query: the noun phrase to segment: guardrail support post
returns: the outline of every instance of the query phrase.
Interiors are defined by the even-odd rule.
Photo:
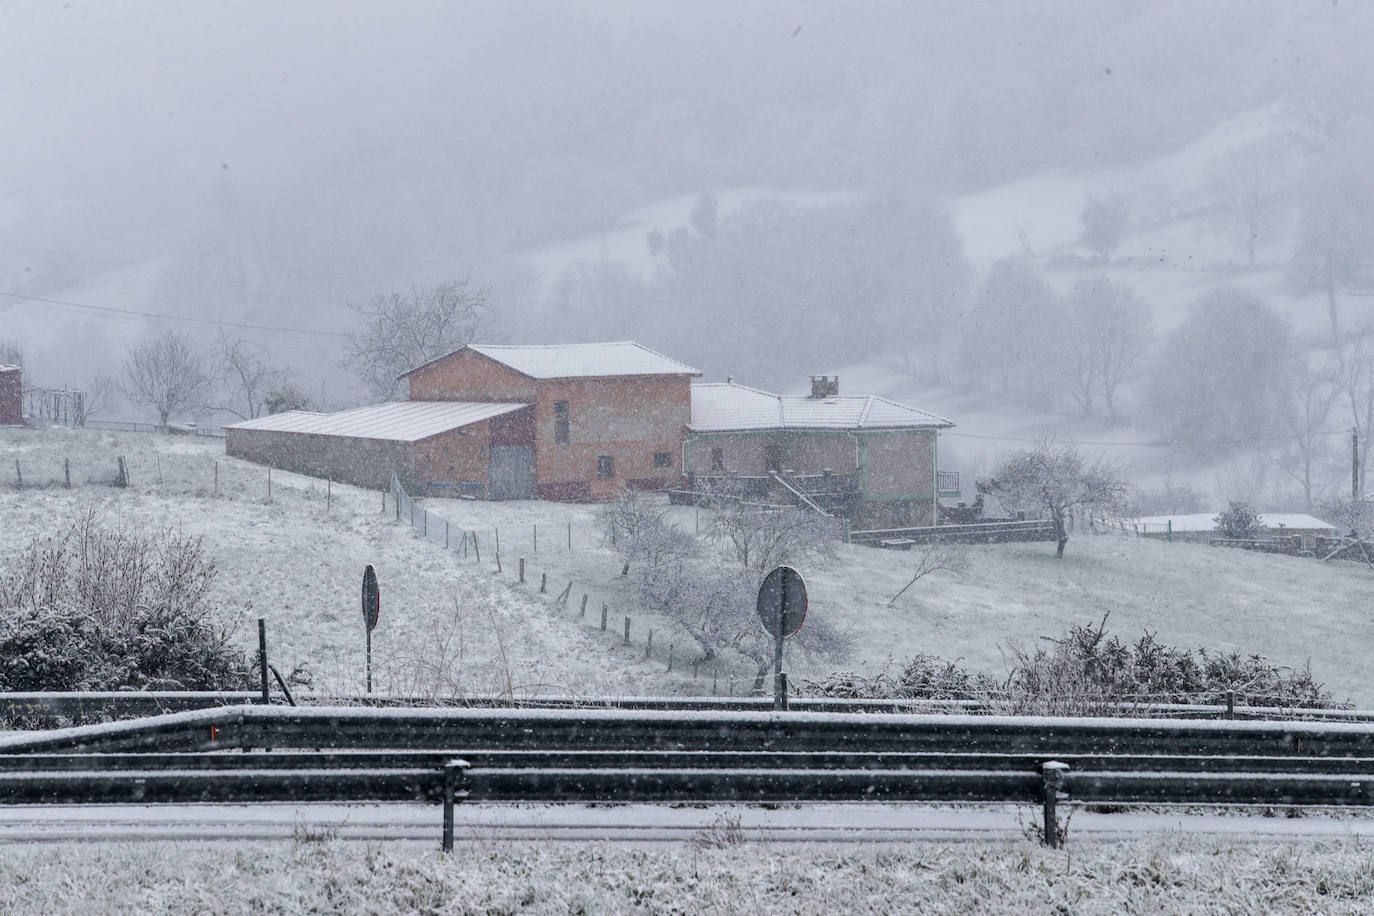
[[[456,759],[447,762],[444,767],[443,784],[443,830],[441,846],[443,852],[452,852],[454,843],[454,805],[456,800],[467,796],[467,791],[459,788],[461,782],[465,782],[466,774],[469,764],[466,760]]]
[[[1058,848],[1059,842],[1057,816],[1057,801],[1063,785],[1064,775],[1069,768],[1067,764],[1059,761],[1046,761],[1041,767],[1043,778],[1043,832],[1044,844],[1050,848]]]

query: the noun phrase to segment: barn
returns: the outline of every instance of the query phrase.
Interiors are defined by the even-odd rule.
[[[23,392],[21,367],[0,364],[0,425],[21,425],[23,421],[22,410]]]
[[[507,449],[492,448],[491,463],[518,470],[518,475],[535,483],[526,496],[563,501],[610,499],[621,488],[659,491],[677,483],[681,474],[681,450],[691,411],[692,382],[701,372],[632,341],[558,345],[468,345],[406,372],[411,401],[513,402],[531,405],[533,440]]]
[[[493,499],[514,498],[528,493],[531,482],[490,461],[489,454],[505,448],[529,448],[534,433],[531,405],[519,403],[493,403],[406,401],[367,406],[332,414],[296,411],[262,417],[225,427],[226,454],[282,469],[376,489],[388,488],[393,471],[414,495],[464,495]]]
[[[889,528],[937,524],[937,498],[958,495],[957,476],[937,471],[938,433],[954,425],[948,419],[878,396],[840,396],[837,376],[813,376],[810,396],[783,396],[730,382],[697,384],[692,387],[691,415],[683,462],[690,490],[722,492],[749,498],[803,502],[845,516],[859,528]]]

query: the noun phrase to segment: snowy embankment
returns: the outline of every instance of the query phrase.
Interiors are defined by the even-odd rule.
[[[0,429],[4,467],[19,459],[26,483],[56,483],[45,490],[0,486],[0,558],[12,556],[33,538],[54,535],[85,506],[95,503],[111,520],[170,527],[203,537],[220,570],[214,593],[247,649],[255,638],[255,617],[267,617],[271,659],[284,672],[306,663],[321,690],[360,690],[364,637],[359,597],[363,566],[374,564],[382,584],[382,615],[374,640],[377,687],[384,692],[434,694],[702,694],[712,690],[708,672],[693,682],[685,638],[665,621],[637,610],[631,579],[619,578],[620,561],[601,540],[593,506],[429,500],[430,522],[478,531],[483,561],[425,540],[382,508],[381,494],[273,471],[270,502],[265,468],[224,457],[222,440],[93,431]],[[1307,663],[1337,698],[1374,707],[1374,689],[1361,674],[1374,637],[1374,621],[1361,610],[1374,604],[1374,572],[1363,566],[1122,537],[1075,535],[1063,560],[1054,560],[1052,544],[972,546],[966,574],[934,573],[889,606],[916,561],[913,554],[841,545],[837,563],[805,569],[813,610],[849,630],[856,650],[843,668],[873,673],[922,651],[962,660],[970,670],[1005,673],[1004,645],[1027,644],[1110,614],[1109,630],[1130,641],[1148,629],[1164,644],[1257,652],[1284,666]],[[85,483],[89,477],[111,477],[119,454],[129,460],[132,486],[126,490]],[[710,517],[677,507],[671,515],[686,531],[706,530]],[[795,658],[788,663],[795,676],[816,679],[830,672]],[[622,626],[625,614],[633,617],[632,646],[623,645]],[[568,607],[555,607],[553,597],[573,581]],[[63,459],[71,459],[73,490],[63,489]],[[520,556],[527,557],[527,584],[514,581]],[[608,633],[599,631],[601,602],[610,605]],[[675,644],[675,669],[669,675],[665,661],[669,643]],[[655,628],[652,658],[644,653],[647,629]],[[578,616],[581,594],[591,594],[586,618]],[[550,591],[539,596],[538,583],[547,572]],[[503,571],[493,560],[499,532]]]
[[[7,850],[0,867],[8,914],[135,912],[198,913],[300,912],[437,913],[631,913],[636,912],[846,914],[933,912],[1118,914],[1124,912],[1363,913],[1374,890],[1374,869],[1367,844],[1352,840],[1306,845],[1236,843],[1230,840],[1169,838],[1132,842],[1074,845],[1067,851],[1049,851],[1030,842],[884,846],[738,845],[726,831],[704,831],[700,843],[667,848],[632,848],[604,845],[467,843],[448,857],[417,845],[342,843],[308,839],[251,850],[206,844],[85,845],[31,846]]]

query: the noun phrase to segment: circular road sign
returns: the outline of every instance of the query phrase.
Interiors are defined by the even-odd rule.
[[[376,626],[379,618],[380,604],[379,588],[377,578],[373,566],[369,564],[365,570],[362,587],[362,607],[366,630],[370,633]]]
[[[775,637],[787,637],[795,634],[802,626],[808,606],[807,590],[801,574],[789,566],[779,566],[771,571],[765,578],[760,588],[757,601],[757,611],[766,632]]]

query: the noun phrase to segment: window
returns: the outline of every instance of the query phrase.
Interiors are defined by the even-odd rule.
[[[723,457],[723,448],[719,447],[715,447],[711,449],[711,470],[714,472],[723,472],[725,469]]]
[[[598,456],[597,461],[597,476],[601,479],[609,479],[615,477],[614,466],[614,460],[613,456]]]
[[[570,441],[570,412],[568,400],[555,401],[554,408],[554,439],[556,443],[566,443]]]
[[[672,467],[672,456],[670,452],[658,452],[654,454],[653,465],[656,468],[668,468]]]

